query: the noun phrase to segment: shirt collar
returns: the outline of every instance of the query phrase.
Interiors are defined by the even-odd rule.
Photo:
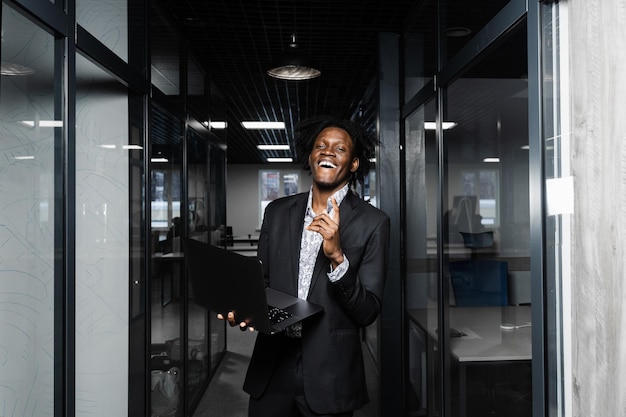
[[[327,213],[331,214],[333,208],[332,201],[333,197],[336,201],[338,206],[339,206],[347,194],[349,190],[349,183],[347,183],[342,188],[338,190],[332,195],[328,198],[327,203]],[[306,214],[308,216],[313,217],[317,214],[312,210],[312,193],[313,187],[311,187],[308,198]]]

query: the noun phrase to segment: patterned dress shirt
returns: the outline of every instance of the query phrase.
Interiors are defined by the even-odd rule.
[[[299,266],[298,289],[298,297],[301,299],[307,299],[315,263],[323,241],[323,237],[317,232],[307,230],[307,226],[311,223],[316,215],[313,211],[312,206],[312,188],[308,198],[307,208],[305,213],[302,237],[300,248]],[[334,193],[327,201],[327,212],[332,217],[334,214],[332,199],[334,198],[339,206],[350,189],[347,183],[343,188]],[[340,279],[345,273],[349,266],[349,262],[347,258],[344,254],[342,263],[332,270],[327,273],[329,279],[334,282]],[[299,322],[286,329],[286,335],[290,337],[301,337],[302,326],[302,322]]]

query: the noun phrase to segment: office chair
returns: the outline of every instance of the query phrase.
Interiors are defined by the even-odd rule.
[[[480,259],[468,259],[449,263],[449,270],[451,283],[457,307],[496,306],[508,306],[508,267],[507,262],[498,260]]]

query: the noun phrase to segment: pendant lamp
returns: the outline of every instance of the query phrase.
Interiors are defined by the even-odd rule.
[[[273,62],[267,72],[271,76],[278,79],[289,80],[306,80],[315,78],[320,76],[321,72],[311,57],[300,50],[296,42],[296,36],[292,33],[291,41],[286,48],[281,54],[279,58]]]

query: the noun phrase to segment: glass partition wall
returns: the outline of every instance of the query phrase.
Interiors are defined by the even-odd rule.
[[[442,63],[444,70],[435,88],[425,88],[405,100],[412,109],[404,118],[406,175],[406,274],[405,289],[407,362],[405,370],[407,379],[406,406],[411,416],[532,416],[532,330],[531,309],[529,161],[527,30],[519,1],[497,12],[486,33],[501,25],[507,29],[488,42],[465,40],[469,48],[456,48],[460,56],[450,56]],[[411,32],[406,39],[405,48],[415,47],[415,34]],[[407,71],[408,83],[414,83],[413,72]],[[448,61],[455,69],[446,68]]]
[[[60,363],[60,352],[55,350],[55,318],[59,317],[63,304],[55,297],[63,286],[55,258],[62,244],[63,226],[54,221],[62,217],[63,210],[62,168],[60,149],[62,125],[60,103],[55,101],[55,83],[62,77],[55,69],[54,36],[10,7],[3,3],[1,13],[2,34],[0,88],[0,189],[3,193],[0,208],[0,275],[0,394],[2,414],[23,415],[52,415],[54,411],[55,364]],[[13,38],[13,42],[5,42],[5,36]]]
[[[187,275],[181,238],[186,237],[216,244],[220,241],[225,201],[224,176],[225,155],[223,150],[211,143],[205,135],[187,126],[174,115],[155,105],[152,110],[151,128],[150,191],[151,223],[151,344],[151,412],[156,415],[183,415],[193,410],[199,401],[211,374],[219,362],[225,347],[225,324],[195,302]]]

